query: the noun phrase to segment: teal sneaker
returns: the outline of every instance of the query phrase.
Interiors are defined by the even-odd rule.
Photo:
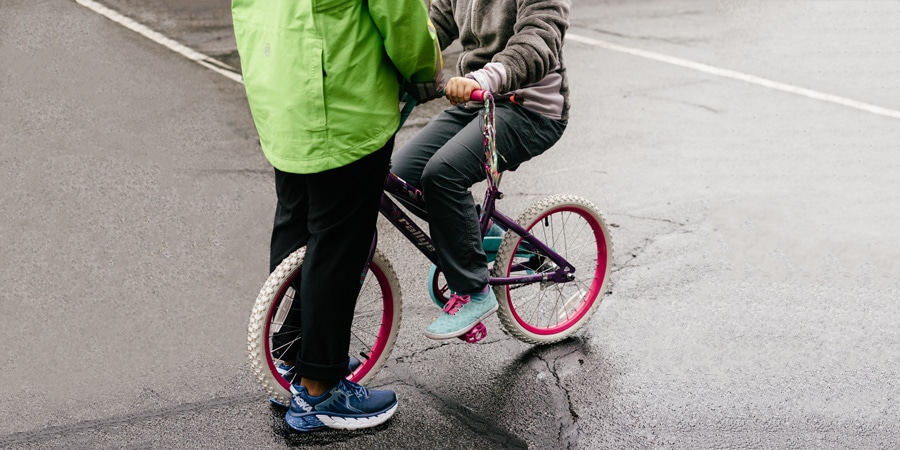
[[[485,235],[487,237],[494,237],[498,236],[502,237],[505,232],[506,231],[495,223],[491,222],[490,226]]]
[[[496,258],[498,250],[503,240],[504,230],[494,223],[491,224],[484,237],[482,243],[482,247],[487,257],[488,263],[493,262]]]
[[[427,327],[424,333],[426,337],[437,340],[454,338],[465,334],[492,313],[497,311],[499,304],[492,290],[489,286],[484,292],[463,296],[453,294],[448,302],[444,305],[443,312],[438,318]]]

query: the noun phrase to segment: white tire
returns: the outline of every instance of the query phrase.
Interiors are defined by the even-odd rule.
[[[376,250],[363,284],[357,303],[351,333],[350,355],[361,360],[362,364],[347,377],[351,380],[362,384],[373,378],[388,358],[395,343],[401,320],[401,295],[398,278],[391,264],[380,251]],[[272,399],[283,404],[290,404],[289,383],[280,376],[276,369],[281,362],[273,353],[272,336],[281,331],[296,290],[290,285],[299,272],[305,255],[305,246],[289,255],[269,276],[259,293],[251,314],[248,332],[248,347],[250,363],[261,386]]]
[[[499,305],[498,315],[505,329],[516,338],[531,344],[548,344],[560,341],[570,336],[586,323],[596,310],[609,287],[609,277],[613,261],[613,249],[608,226],[599,210],[589,201],[573,195],[554,195],[532,204],[516,221],[531,234],[569,261],[575,268],[573,281],[559,283],[545,281],[523,284],[493,286]],[[512,231],[506,231],[493,270],[494,276],[503,277],[555,272],[556,265],[523,242],[521,237]]]

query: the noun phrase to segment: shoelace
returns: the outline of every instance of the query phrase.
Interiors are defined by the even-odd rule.
[[[448,302],[444,306],[443,311],[451,315],[455,315],[464,305],[470,302],[470,296],[468,295],[462,296],[453,294]]]
[[[364,399],[369,397],[369,393],[368,389],[358,384],[349,382],[342,380],[342,381],[348,389],[347,390],[352,394],[358,398]]]

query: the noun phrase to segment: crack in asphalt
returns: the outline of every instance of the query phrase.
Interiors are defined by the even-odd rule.
[[[428,386],[415,380],[409,370],[402,367],[395,367],[392,371],[394,378],[390,383],[408,386],[422,393],[430,396],[438,401],[438,408],[443,413],[456,419],[464,426],[476,434],[496,444],[496,448],[525,449],[529,447],[527,442],[507,429],[494,423],[494,418],[485,416],[458,401],[449,395],[442,394],[432,389]]]
[[[417,357],[429,352],[446,347],[459,344],[460,343],[453,340],[447,340],[435,345],[429,346],[420,350],[410,350],[410,353],[398,356],[394,356],[395,363],[412,362]],[[483,346],[506,342],[507,342],[513,339],[504,333],[505,338],[486,341],[488,340],[477,342],[478,345]],[[395,350],[397,347],[395,344]]]
[[[651,244],[661,237],[673,234],[679,232],[679,228],[683,229],[688,224],[668,219],[634,215],[628,214],[618,214],[618,215],[635,219],[653,221],[666,223],[676,226],[672,228],[645,238],[641,244],[626,252],[631,258],[619,266],[614,266],[610,273],[620,275],[611,281],[614,286],[623,275],[621,273],[630,268],[640,267],[642,265],[634,263],[647,249]],[[682,230],[681,233],[690,234],[691,230]]]
[[[549,373],[553,375],[556,387],[561,391],[565,399],[571,421],[567,423],[561,422],[558,432],[558,443],[566,448],[576,448],[579,440],[579,433],[576,425],[580,418],[572,401],[571,394],[564,385],[557,371],[557,364],[559,360],[575,353],[579,351],[581,347],[577,347],[569,352],[561,355],[552,359],[553,364],[551,365],[549,360],[539,353],[535,354],[536,359],[544,363]]]
[[[678,222],[670,219],[653,217],[643,216],[628,214],[617,214],[617,215],[636,219],[645,220],[664,222],[668,223],[682,227],[686,225],[685,223]]]
[[[403,365],[415,362],[415,358],[453,343],[432,346],[394,359],[401,365],[392,368],[391,372],[394,376],[389,379],[383,379],[381,384],[389,385],[393,383],[410,387],[437,400],[441,411],[457,419],[474,432],[480,436],[486,437],[506,448],[528,448],[528,443],[506,429],[494,424],[491,417],[480,414],[450,397],[440,393],[428,386],[414,379],[412,374]],[[551,354],[556,347],[534,347],[519,359],[518,364],[527,364],[528,360],[538,360],[553,377],[557,395],[550,391],[551,396],[564,402],[566,413],[557,416],[570,418],[560,422],[556,437],[557,448],[577,448],[579,439],[578,422],[580,418],[569,391],[565,386],[558,372],[558,361],[562,359],[582,351],[583,344],[555,356]],[[481,345],[501,344],[516,340],[507,334],[504,338],[481,343]],[[551,400],[549,407],[554,408],[553,404]]]
[[[680,105],[684,105],[690,107],[698,108],[715,114],[721,114],[722,111],[698,102],[694,102],[675,99],[659,95],[652,95],[636,94],[648,99],[656,100],[673,104]]]
[[[412,360],[417,357],[426,353],[455,344],[450,342],[443,342],[437,345],[432,345],[420,350],[411,350],[410,353],[398,356],[394,353],[394,359],[395,363],[403,363]],[[397,345],[395,343],[395,350],[397,349]]]

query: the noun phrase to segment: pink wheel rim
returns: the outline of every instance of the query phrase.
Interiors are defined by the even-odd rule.
[[[352,381],[357,382],[370,372],[374,365],[381,357],[386,347],[392,325],[394,311],[393,292],[384,288],[388,283],[387,278],[381,268],[371,263],[369,268],[375,277],[382,295],[382,303],[383,307],[379,331],[368,357],[361,360],[362,364],[346,377]],[[278,372],[274,361],[271,355],[271,344],[268,337],[271,324],[277,305],[273,305],[268,312],[265,330],[265,348],[269,369],[278,383],[286,390],[290,390],[290,384]],[[282,299],[287,289],[296,274],[295,272],[276,294],[276,298]]]
[[[572,206],[565,206],[548,211],[539,217],[528,226],[529,233],[536,224],[545,218],[555,213],[562,212],[568,212],[576,214],[582,217],[589,223],[596,241],[597,262],[591,285],[583,298],[590,298],[590,301],[581,301],[574,314],[570,315],[567,319],[548,327],[537,327],[524,320],[520,315],[511,299],[510,286],[505,286],[509,308],[516,321],[529,332],[538,335],[553,335],[564,331],[582,319],[596,300],[605,281],[605,277],[608,260],[606,237],[601,225],[595,218],[584,213],[581,208]],[[515,259],[512,257],[506,270],[508,274]],[[521,243],[521,237],[516,245],[516,249]],[[576,271],[580,268],[576,267]]]

